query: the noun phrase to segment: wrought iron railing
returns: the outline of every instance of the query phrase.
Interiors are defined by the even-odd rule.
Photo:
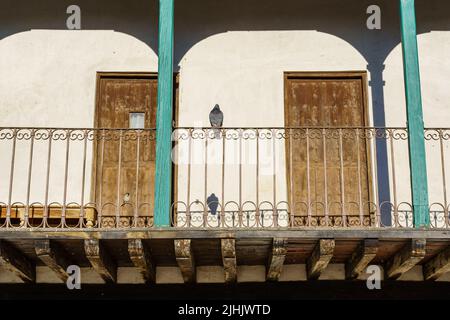
[[[73,129],[45,128],[0,128],[0,146],[1,158],[0,177],[2,185],[0,191],[0,226],[4,228],[24,228],[28,227],[49,228],[102,228],[151,227],[153,223],[153,175],[155,148],[155,129],[136,130],[122,129]]]
[[[379,227],[410,228],[414,227],[408,151],[408,134],[406,128],[380,128],[354,127],[338,128],[303,127],[299,128],[178,128],[174,133],[178,180],[176,199],[172,211],[173,225],[179,227],[237,227],[252,228],[297,227],[354,227],[375,228]],[[446,181],[449,164],[445,160],[450,148],[450,129],[425,129],[428,163],[428,185],[430,197],[430,219],[432,228],[450,228]]]
[[[359,127],[335,128],[176,128],[173,133],[174,199],[171,215],[173,228],[293,228],[297,227],[350,228],[410,228],[414,227],[411,195],[407,129],[403,128],[375,128]],[[155,133],[154,129],[0,128],[0,228],[18,229],[23,228],[62,229],[153,228],[153,211],[155,160]],[[450,129],[434,128],[425,130],[428,171],[431,228],[450,228],[447,179],[449,170]]]

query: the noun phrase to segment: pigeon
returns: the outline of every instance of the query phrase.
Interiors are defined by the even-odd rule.
[[[219,200],[217,196],[213,193],[207,198],[207,204],[209,208],[212,215],[216,215],[219,203]]]
[[[209,116],[210,123],[213,129],[214,135],[216,139],[220,139],[220,129],[216,129],[222,127],[224,115],[220,108],[218,104],[216,104],[210,113]]]
[[[130,198],[130,193],[125,193],[127,194],[124,194],[122,207],[123,206],[127,204],[129,204]]]

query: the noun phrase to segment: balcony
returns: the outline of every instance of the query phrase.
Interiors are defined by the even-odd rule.
[[[327,228],[339,229],[414,228],[411,195],[407,129],[403,128],[303,128],[174,128],[173,135],[174,188],[172,212],[158,214],[170,214],[173,227],[179,229],[270,229]],[[50,229],[140,229],[153,228],[153,213],[155,161],[155,130],[48,128],[0,128],[0,148],[1,156],[0,181],[1,228],[13,230],[27,228]],[[447,183],[450,129],[431,128],[424,131],[427,151],[430,228],[445,229],[450,227]]]

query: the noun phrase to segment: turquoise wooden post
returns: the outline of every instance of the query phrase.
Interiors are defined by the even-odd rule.
[[[159,58],[158,75],[158,91],[156,137],[156,149],[155,192],[154,221],[155,227],[170,227],[172,169],[172,161],[171,157],[172,147],[172,124],[173,102],[173,59],[174,37],[174,0],[159,0],[159,50],[158,54]]]
[[[425,149],[424,130],[423,116],[421,94],[419,65],[417,41],[416,28],[415,7],[414,0],[400,0],[400,7],[401,27],[403,58],[405,90],[406,98],[409,141],[409,151],[411,174],[412,202],[414,211],[414,224],[416,228],[426,227],[430,225],[428,194],[427,174]]]

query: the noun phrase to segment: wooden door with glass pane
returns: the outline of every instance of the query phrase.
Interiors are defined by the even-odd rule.
[[[370,225],[369,208],[370,196],[369,154],[364,128],[366,123],[366,79],[364,73],[291,73],[285,75],[285,121],[288,132],[287,147],[287,173],[289,200],[295,218],[293,224],[315,226],[351,226]]]
[[[99,214],[102,218],[102,226],[127,226],[134,222],[145,226],[153,216],[154,200],[155,145],[156,110],[157,106],[157,75],[129,74],[120,74],[116,75],[100,74],[98,78],[97,91],[96,125],[97,131],[95,147],[95,201],[100,209]],[[140,217],[135,221],[134,216]]]

